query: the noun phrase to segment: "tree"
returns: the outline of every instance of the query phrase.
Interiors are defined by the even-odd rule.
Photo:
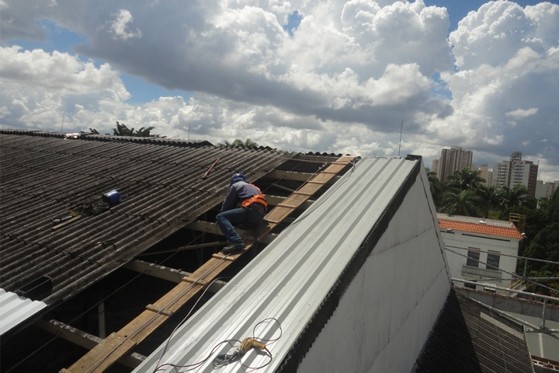
[[[468,168],[463,169],[455,172],[453,175],[449,176],[449,186],[458,188],[463,189],[470,189],[475,190],[479,189],[485,180],[480,176],[480,171],[476,170],[472,170]]]
[[[501,211],[501,218],[508,219],[509,213],[519,213],[523,212],[523,208],[528,206],[529,202],[527,190],[524,186],[520,185],[515,185],[512,189],[507,187],[503,187],[499,190],[498,195],[498,205]]]
[[[430,190],[436,207],[438,210],[441,206],[444,193],[444,184],[439,180],[436,172],[429,172],[427,175],[430,186]]]
[[[525,256],[532,258],[544,259],[550,261],[559,262],[559,222],[552,222],[539,232],[530,243],[525,253]],[[529,262],[528,269],[530,276],[539,277],[559,277],[559,265],[550,263],[534,262]],[[558,292],[554,296],[559,295],[559,282],[556,281],[545,284],[549,287],[555,288]],[[540,293],[543,291],[538,287],[530,290]],[[543,292],[550,295],[548,291]]]
[[[554,193],[550,199],[547,208],[547,213],[549,217],[550,222],[559,222],[559,188],[557,189],[556,189]]]
[[[225,147],[239,148],[246,149],[254,149],[258,148],[259,145],[255,142],[250,139],[245,140],[244,142],[240,139],[236,139],[231,143],[230,144],[227,140],[222,144],[218,144]]]
[[[498,205],[499,200],[498,199],[498,193],[495,187],[491,186],[487,186],[482,184],[477,189],[477,196],[479,197],[478,204],[478,208],[484,218],[489,218],[489,213],[494,207]]]
[[[153,127],[146,127],[148,128],[142,127],[137,131],[133,128],[129,129],[124,123],[119,123],[117,120],[116,124],[116,128],[113,131],[113,135],[116,136],[121,136],[144,137],[149,137],[151,136],[150,132],[155,128]]]
[[[449,190],[444,194],[443,203],[443,211],[451,215],[455,214],[467,216],[476,216],[479,197],[477,195],[473,190],[469,189],[460,190],[455,188]]]

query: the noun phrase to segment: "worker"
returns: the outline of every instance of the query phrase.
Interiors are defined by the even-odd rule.
[[[235,225],[244,224],[255,226],[260,222],[266,213],[267,209],[267,203],[264,196],[258,187],[247,182],[245,175],[236,172],[231,179],[228,193],[221,207],[221,211],[216,217],[216,222],[229,244],[222,249],[222,253],[227,254],[231,254],[239,252],[243,250],[245,246],[243,240],[234,228]]]

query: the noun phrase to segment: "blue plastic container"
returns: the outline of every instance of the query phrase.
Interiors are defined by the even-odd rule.
[[[121,195],[119,191],[115,189],[108,192],[104,193],[102,198],[104,202],[110,204],[108,205],[113,206],[121,202]]]

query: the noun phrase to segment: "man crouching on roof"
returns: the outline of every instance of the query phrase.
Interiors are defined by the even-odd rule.
[[[244,243],[242,239],[236,231],[234,225],[245,223],[256,226],[262,219],[266,213],[267,209],[267,203],[264,196],[258,187],[247,182],[245,175],[237,173],[232,176],[228,193],[222,205],[221,211],[216,217],[216,222],[229,244],[222,249],[222,253],[229,254],[240,252],[244,249]]]

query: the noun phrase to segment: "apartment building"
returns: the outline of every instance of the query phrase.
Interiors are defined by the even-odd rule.
[[[454,146],[449,149],[442,149],[441,156],[439,160],[438,169],[438,177],[441,182],[447,182],[450,176],[454,174],[456,171],[460,171],[466,168],[472,168],[473,152],[458,146]]]
[[[527,187],[528,196],[532,197],[536,197],[536,189],[538,170],[538,165],[533,163],[532,161],[522,160],[522,153],[517,151],[516,151],[511,154],[510,160],[497,163],[494,168],[494,172],[493,185],[497,187],[505,187],[512,188],[518,185],[521,185]]]

